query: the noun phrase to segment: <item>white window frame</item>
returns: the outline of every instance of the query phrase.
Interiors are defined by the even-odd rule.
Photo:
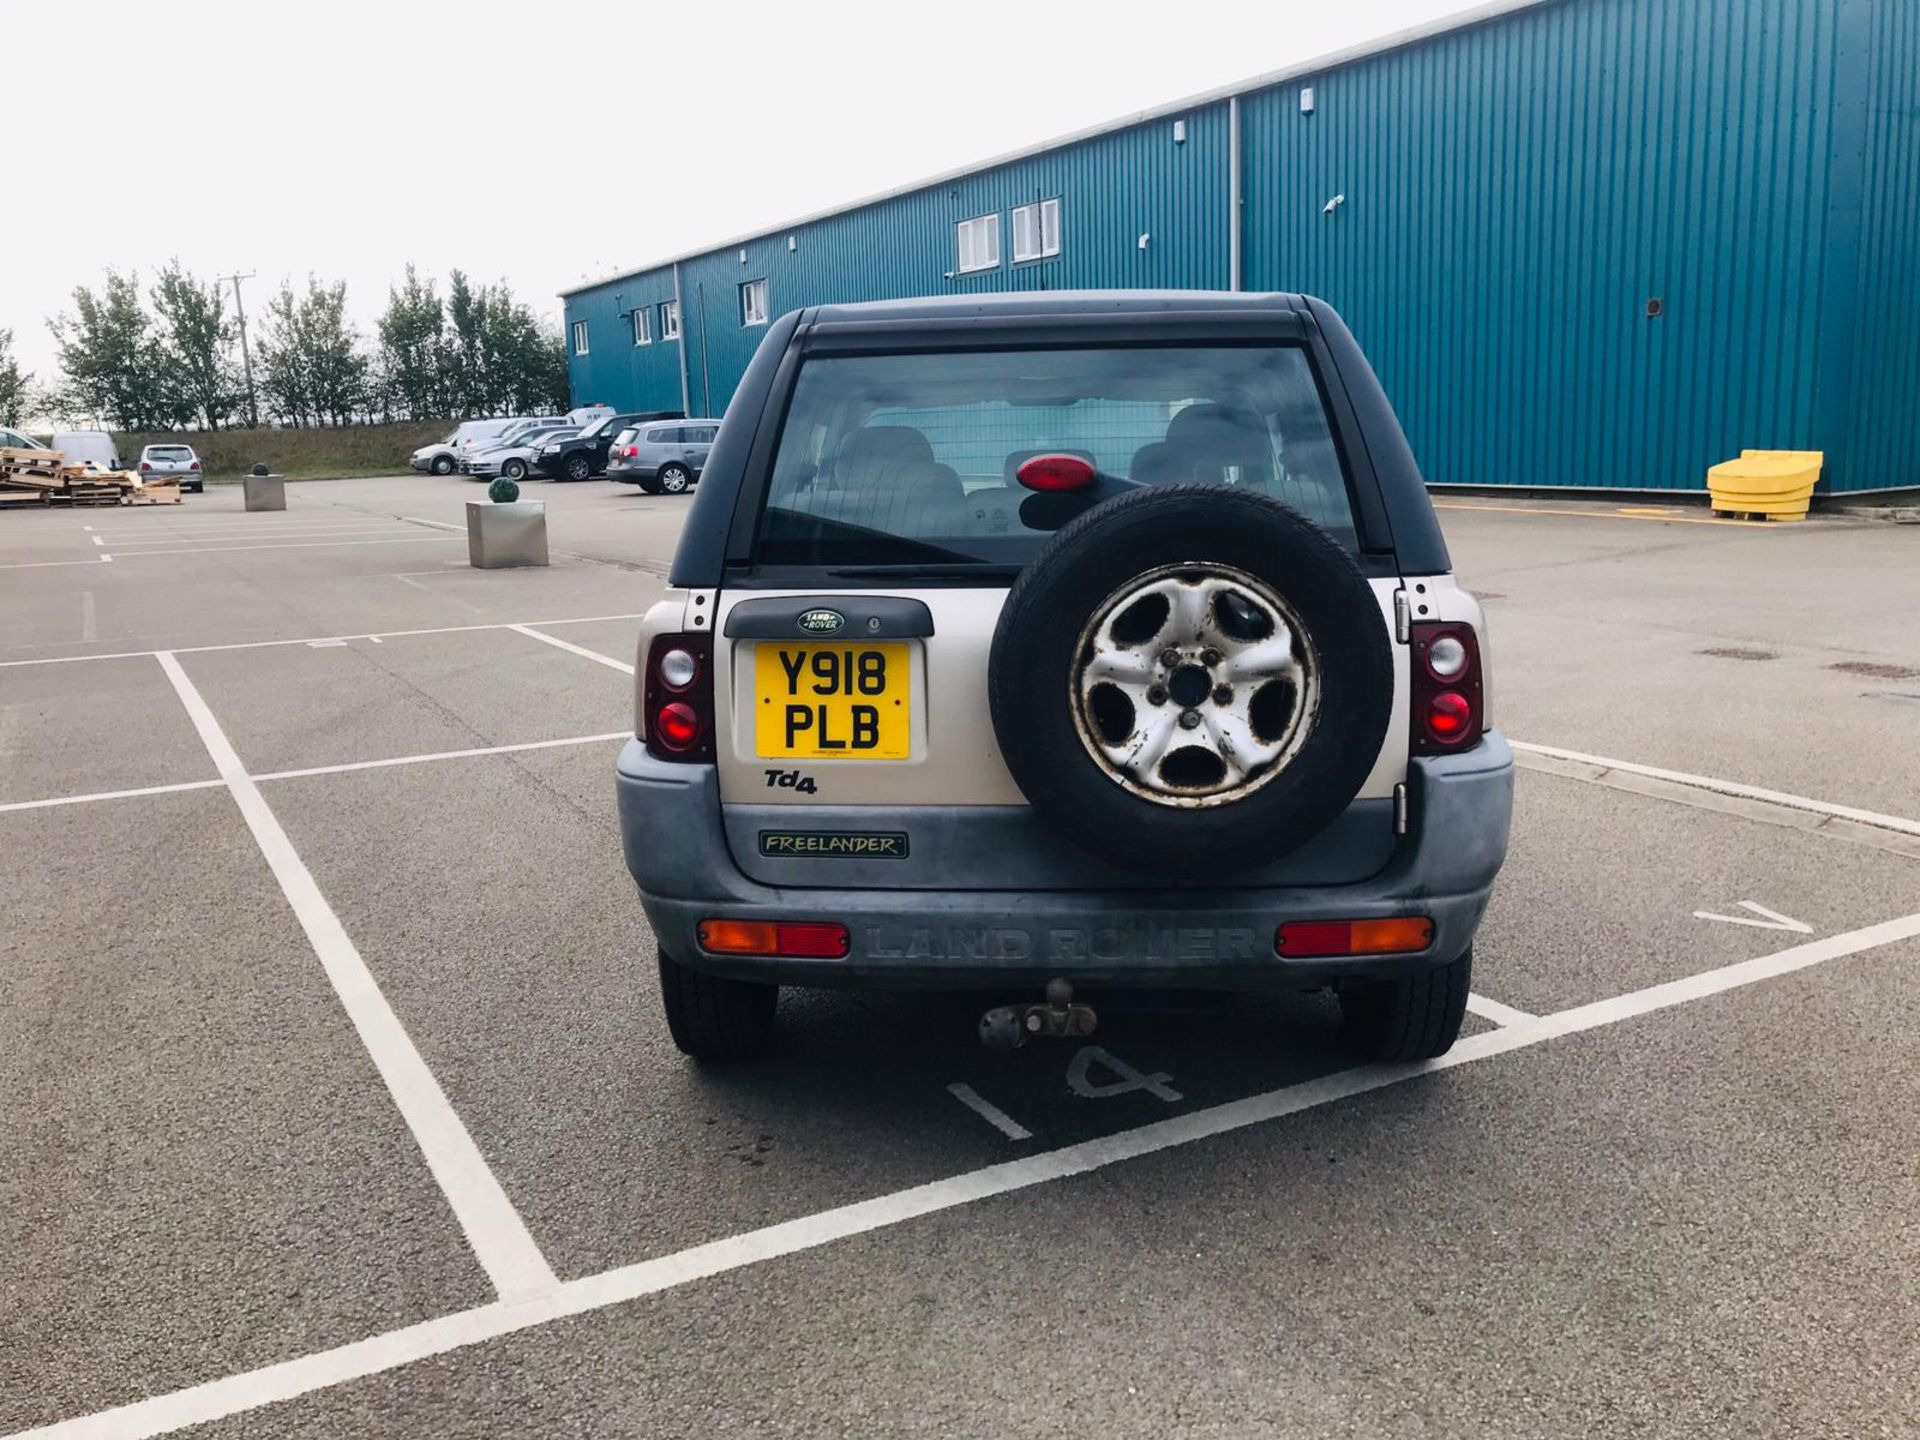
[[[1022,263],[1057,257],[1061,252],[1061,200],[1055,197],[1016,207],[1012,211],[1013,229],[1014,263]]]
[[[650,345],[653,341],[651,326],[651,306],[638,306],[632,311],[633,343],[636,347]]]
[[[663,341],[680,339],[681,331],[678,300],[670,299],[660,303],[661,337]]]
[[[743,282],[740,287],[742,326],[747,327],[761,326],[769,324],[768,281],[763,277]]]
[[[956,274],[979,273],[1000,268],[1000,215],[998,211],[956,222],[955,229]]]
[[[584,319],[573,321],[572,327],[573,353],[578,356],[583,356],[589,354],[589,343],[588,322]]]

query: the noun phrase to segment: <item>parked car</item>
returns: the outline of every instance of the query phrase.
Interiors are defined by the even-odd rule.
[[[142,480],[177,481],[183,489],[203,494],[204,478],[201,461],[191,446],[183,444],[150,444],[143,448],[137,468]]]
[[[490,432],[481,432],[456,444],[456,458],[460,461],[479,451],[513,443],[528,430],[534,428],[560,428],[568,423],[562,416],[528,417],[512,417],[501,423],[499,429]]]
[[[44,450],[48,447],[17,430],[7,427],[0,427],[0,448],[6,448],[26,450]]]
[[[569,411],[564,418],[575,426],[583,429],[597,420],[615,414],[613,407],[597,404],[577,408]]]
[[[79,464],[102,470],[119,470],[123,468],[117,448],[110,434],[102,429],[54,433],[51,442],[51,448],[62,452],[66,464]]]
[[[637,424],[664,418],[678,418],[679,412],[644,412],[621,414],[608,411],[582,428],[578,434],[563,440],[549,434],[541,444],[534,467],[536,472],[555,479],[584,480],[606,472],[611,447],[617,435]]]
[[[575,433],[571,428],[545,429],[535,427],[521,432],[511,442],[472,455],[463,462],[462,473],[477,479],[489,479],[498,475],[518,482],[528,476],[540,445],[548,438],[568,438]]]
[[[649,493],[682,494],[698,482],[720,425],[719,420],[694,418],[671,424],[650,424],[637,427],[634,434],[618,443],[610,454],[607,469],[608,479],[636,484]]]
[[[1434,1058],[1455,1042],[1470,989],[1473,940],[1508,847],[1513,755],[1487,716],[1482,607],[1458,584],[1418,467],[1375,375],[1343,322],[1325,303],[1297,295],[1042,292],[823,306],[775,322],[743,376],[673,559],[668,591],[640,627],[637,732],[617,761],[623,851],[654,932],[667,1028],[684,1053],[710,1061],[750,1055],[769,1040],[779,985],[1016,990],[1028,1000],[982,1016],[982,1039],[1089,1034],[1098,1018],[1072,991],[1076,984],[1245,991],[1331,988],[1359,1053],[1389,1063]]]
[[[521,422],[516,418],[467,420],[456,426],[443,440],[421,447],[412,453],[408,462],[413,469],[438,475],[450,475],[458,468],[463,448],[469,441],[496,440],[505,430]]]

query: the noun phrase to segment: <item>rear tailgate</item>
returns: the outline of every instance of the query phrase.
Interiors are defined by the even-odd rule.
[[[1141,882],[1140,872],[1117,869],[1065,843],[1036,817],[1004,765],[988,714],[988,656],[1005,588],[908,588],[890,592],[734,591],[719,596],[714,681],[721,712],[716,760],[728,843],[740,870],[760,882],[786,886],[1003,889],[1123,887]],[[1394,645],[1396,704],[1382,754],[1353,804],[1318,840],[1273,865],[1230,877],[1237,886],[1357,882],[1385,867],[1394,846],[1394,788],[1405,778],[1408,743],[1406,646]],[[1397,580],[1372,581],[1384,626],[1392,628]]]

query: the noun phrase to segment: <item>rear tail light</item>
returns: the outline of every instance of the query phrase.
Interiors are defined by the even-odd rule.
[[[1471,625],[1460,622],[1418,622],[1412,626],[1412,751],[1416,754],[1436,754],[1472,747],[1481,737],[1485,727],[1483,674],[1477,634]]]
[[[655,637],[649,646],[642,682],[640,728],[650,754],[661,760],[688,762],[711,762],[715,753],[711,634],[702,632],[668,634]]]
[[[844,925],[824,922],[779,922],[726,919],[706,919],[697,926],[698,944],[708,953],[836,959],[844,958],[850,950],[849,932]]]
[[[1400,917],[1383,919],[1289,922],[1278,927],[1275,938],[1275,952],[1286,958],[1305,958],[1407,953],[1417,953],[1431,946],[1434,925],[1428,917]]]
[[[197,459],[190,464],[190,471],[196,473],[200,471],[201,467],[200,463]]]
[[[637,457],[637,445],[629,445],[623,449],[621,453],[626,458],[633,458]]]
[[[139,463],[139,472],[145,474],[151,472],[151,465],[144,460]]]

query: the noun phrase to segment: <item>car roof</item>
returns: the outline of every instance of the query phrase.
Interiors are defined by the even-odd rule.
[[[1040,319],[1121,316],[1228,314],[1290,316],[1306,308],[1303,296],[1287,292],[1258,293],[1187,290],[1061,290],[937,296],[820,305],[808,311],[811,320],[824,324],[895,323],[920,319],[949,322],[971,317],[999,317]]]

